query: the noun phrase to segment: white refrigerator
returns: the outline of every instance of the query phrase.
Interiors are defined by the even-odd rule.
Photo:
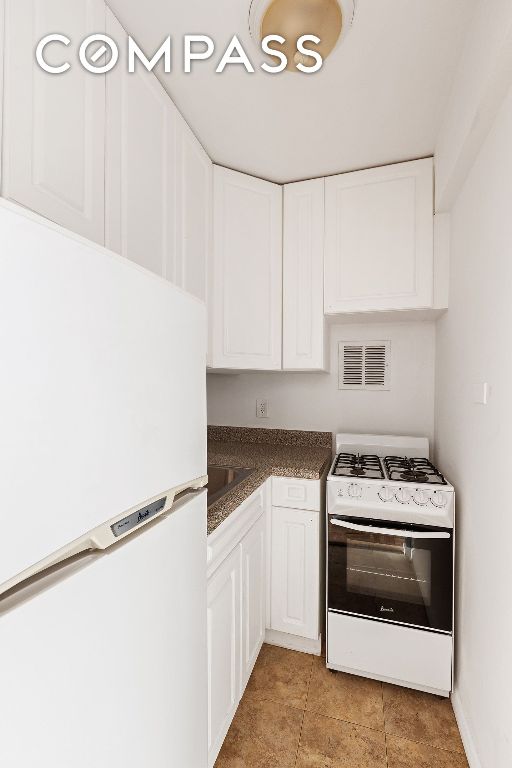
[[[205,768],[207,760],[206,585],[206,411],[205,376],[206,317],[204,305],[155,275],[10,203],[0,203],[0,765],[19,768]]]

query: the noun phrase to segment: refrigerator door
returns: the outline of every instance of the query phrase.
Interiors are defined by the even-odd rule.
[[[148,526],[103,554],[84,558],[11,597],[0,601],[0,681],[0,765],[12,768],[116,768],[205,768],[207,762],[206,577],[206,491],[178,500],[175,512]]]
[[[163,279],[114,254],[4,201],[0,201],[0,401],[3,407],[0,434],[0,585],[99,525],[152,498],[206,474],[206,311],[203,304]]]

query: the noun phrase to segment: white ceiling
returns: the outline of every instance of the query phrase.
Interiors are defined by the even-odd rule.
[[[318,73],[311,75],[287,72],[270,76],[259,69],[262,59],[248,32],[248,0],[107,0],[129,33],[152,54],[169,33],[174,43],[174,73],[159,77],[215,163],[282,183],[432,155],[474,0],[358,0],[354,27]],[[218,53],[209,61],[196,63],[191,74],[184,74],[181,59],[183,34],[207,34],[216,41]],[[228,67],[223,74],[215,74],[215,67],[233,33],[239,35],[257,70],[249,76],[241,66]]]

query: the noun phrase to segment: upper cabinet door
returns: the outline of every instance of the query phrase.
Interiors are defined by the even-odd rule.
[[[323,284],[324,256],[324,179],[315,179],[310,181],[288,184],[284,188],[283,294],[283,368],[290,370],[321,370],[326,368],[326,353],[324,335]]]
[[[176,132],[177,110],[153,73],[148,72],[139,61],[134,74],[129,74],[126,65],[126,33],[111,12],[107,10],[107,34],[117,41],[120,49],[120,62],[107,76],[106,203],[106,243],[108,247],[157,274],[175,281],[175,234]]]
[[[214,166],[214,244],[212,270],[212,294],[209,298],[211,326],[211,367],[227,369],[281,370],[282,292],[282,190],[280,186],[240,173]]]
[[[205,301],[207,293],[207,269],[211,254],[212,242],[212,193],[213,167],[210,159],[182,117],[178,114],[177,125],[177,186],[176,209],[176,258],[168,270],[167,278],[173,279],[172,270],[174,270],[174,281],[185,290]]]
[[[408,309],[431,307],[433,302],[433,165],[432,158],[330,177],[326,179],[325,313],[329,314],[366,311]]]
[[[77,48],[86,35],[105,31],[105,6],[103,0],[6,0],[5,17],[5,51],[4,168],[2,194],[65,227],[99,243],[104,244],[104,162],[105,76],[88,73],[77,61]],[[68,60],[72,67],[60,75],[46,73],[36,64],[34,53],[37,44],[46,34],[65,33],[73,42],[69,47],[56,43],[47,47],[45,56],[48,63],[56,66]]]

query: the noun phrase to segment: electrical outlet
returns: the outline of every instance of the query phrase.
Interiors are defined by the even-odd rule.
[[[256,416],[259,418],[268,418],[269,414],[268,413],[268,399],[257,399],[256,404]]]

